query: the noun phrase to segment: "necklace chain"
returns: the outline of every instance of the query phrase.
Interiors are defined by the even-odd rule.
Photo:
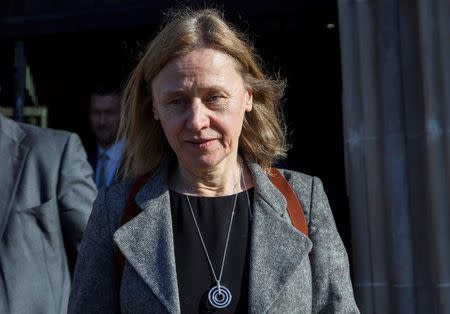
[[[210,289],[208,295],[208,299],[210,304],[219,309],[227,307],[231,302],[232,297],[231,293],[225,286],[221,286],[221,283],[226,255],[230,237],[237,202],[238,194],[240,193],[236,193],[233,201],[233,205],[227,233],[225,245],[219,274],[218,278],[215,271],[199,226],[194,214],[192,206],[188,195],[185,195],[190,211],[206,256],[212,273],[216,282],[216,286]],[[239,162],[240,177],[242,179],[247,196],[248,205],[250,211],[250,202],[248,193],[242,168],[241,162]],[[236,188],[239,183],[239,179],[234,187]],[[251,211],[250,214],[251,217]]]
[[[213,275],[217,284],[220,286],[220,284],[222,277],[224,264],[230,235],[234,216],[235,214],[235,209],[237,201],[237,198],[238,194],[236,194],[234,198],[233,205],[227,234],[225,246],[219,276],[218,278],[216,274],[209,255],[200,229],[192,208],[188,195],[185,195],[190,210],[200,239],[206,256]]]

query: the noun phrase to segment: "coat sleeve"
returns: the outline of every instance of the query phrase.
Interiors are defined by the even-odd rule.
[[[105,191],[101,190],[98,195],[82,241],[76,266],[69,303],[68,314],[88,313],[120,313],[119,290],[119,284],[118,275],[114,250],[111,212],[107,205]]]
[[[333,216],[325,193],[321,181],[317,178],[313,178],[312,183],[310,210],[309,236],[314,245],[310,256],[312,269],[313,303],[313,313],[360,313],[354,299],[352,284],[350,278],[348,257],[344,246],[336,228]]]
[[[91,211],[93,202],[96,196],[97,192],[95,185],[92,178],[92,170],[86,159],[86,154],[79,138],[76,134],[69,135],[62,154],[57,189],[58,207],[68,262],[72,275],[77,255],[79,245]]]

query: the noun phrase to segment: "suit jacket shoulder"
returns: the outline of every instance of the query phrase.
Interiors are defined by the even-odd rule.
[[[62,146],[66,143],[70,136],[78,137],[76,134],[66,131],[47,128],[43,128],[28,124],[23,123],[19,123],[20,128],[25,132],[26,136],[26,142],[33,143],[38,143],[41,145],[45,145],[46,147],[53,146],[57,147]]]

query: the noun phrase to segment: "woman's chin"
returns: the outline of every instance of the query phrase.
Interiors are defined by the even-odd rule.
[[[178,159],[179,163],[190,170],[212,170],[216,168],[224,161],[225,157],[226,156],[200,156],[202,157],[195,158],[191,158],[184,160],[182,160]]]

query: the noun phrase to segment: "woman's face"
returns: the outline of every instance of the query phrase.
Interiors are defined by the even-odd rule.
[[[241,131],[245,112],[252,109],[252,95],[251,90],[244,82],[233,59],[225,54],[216,50],[208,48],[200,48],[190,53],[174,59],[163,68],[152,82],[153,108],[155,118],[160,121],[168,141],[177,156],[180,164],[191,169],[204,169],[213,168],[225,161],[235,159],[237,154],[239,138]]]

